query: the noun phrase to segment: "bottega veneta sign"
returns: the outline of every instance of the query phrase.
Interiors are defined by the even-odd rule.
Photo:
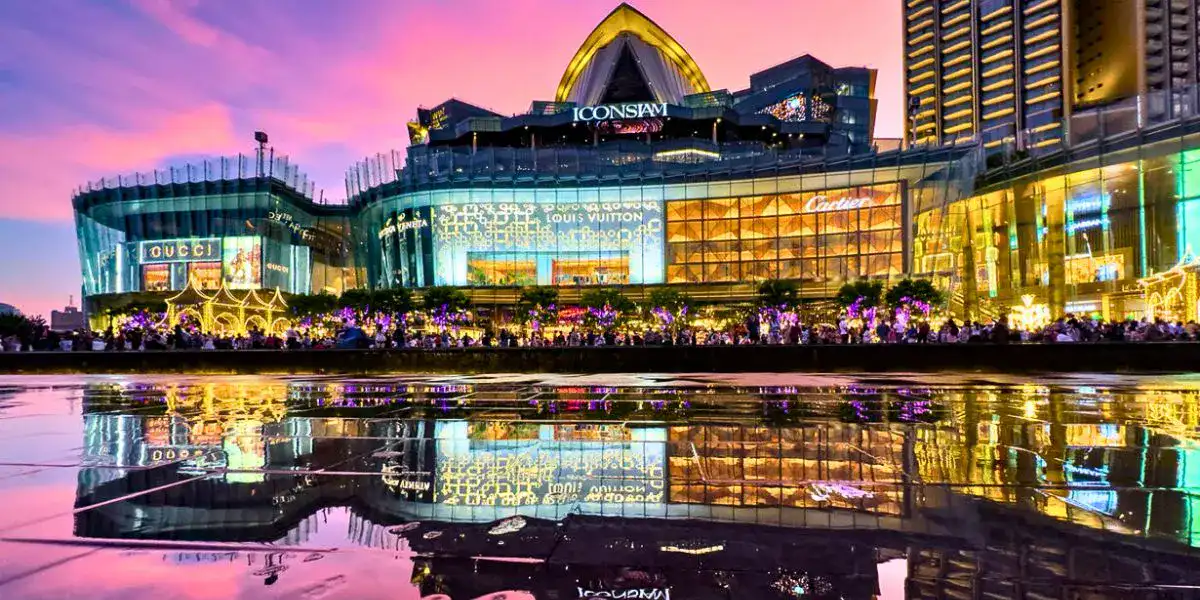
[[[577,107],[573,109],[573,120],[579,122],[603,121],[625,119],[639,119],[661,117],[667,116],[667,103],[628,103],[621,104]]]

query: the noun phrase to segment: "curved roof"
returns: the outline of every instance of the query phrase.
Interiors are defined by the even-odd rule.
[[[657,101],[676,102],[684,95],[711,91],[706,78],[686,50],[664,30],[644,15],[626,3],[622,3],[615,9],[592,31],[569,63],[557,89],[556,102],[594,103],[602,95],[623,48],[628,48],[632,45],[643,74],[656,94]],[[672,74],[678,78],[679,82],[671,82]],[[641,43],[634,45],[628,43],[635,39]]]

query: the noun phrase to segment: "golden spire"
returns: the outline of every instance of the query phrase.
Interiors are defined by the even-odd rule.
[[[664,30],[640,12],[623,2],[615,9],[591,32],[570,62],[559,84],[556,95],[556,102],[567,102],[574,86],[599,49],[609,44],[621,33],[631,33],[647,44],[659,50],[679,71],[690,83],[696,94],[711,91],[706,78],[686,50]]]

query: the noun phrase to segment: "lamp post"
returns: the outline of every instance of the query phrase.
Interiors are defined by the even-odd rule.
[[[265,176],[265,167],[264,163],[265,157],[265,149],[269,139],[267,134],[262,131],[256,131],[254,134],[254,138],[258,145],[257,176],[261,178]]]

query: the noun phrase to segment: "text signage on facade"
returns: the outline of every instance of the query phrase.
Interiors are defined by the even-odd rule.
[[[627,103],[620,104],[578,107],[573,109],[573,120],[577,122],[585,122],[627,119],[641,119],[667,116],[667,103]]]
[[[181,262],[217,261],[221,259],[221,244],[218,238],[207,238],[205,239],[186,239],[151,241],[140,242],[139,256],[142,264]]]
[[[581,587],[577,587],[578,599],[583,600],[611,599],[648,600],[671,600],[670,588],[636,588],[605,590],[592,590]]]
[[[811,198],[803,205],[803,213],[814,213],[833,212],[863,208],[869,208],[875,205],[874,199],[870,197],[860,197],[854,198],[850,197],[834,198],[823,195],[818,195]]]
[[[424,218],[417,218],[409,220],[406,215],[401,214],[393,218],[387,219],[378,234],[380,239],[399,234],[412,230],[429,227],[429,221]]]

